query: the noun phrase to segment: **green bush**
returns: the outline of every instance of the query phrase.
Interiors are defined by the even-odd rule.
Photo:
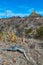
[[[31,27],[29,30],[28,28],[25,32],[25,34],[28,34],[32,32],[32,31]]]
[[[42,37],[43,37],[43,25],[41,28],[40,26],[37,30],[36,28],[37,36]]]

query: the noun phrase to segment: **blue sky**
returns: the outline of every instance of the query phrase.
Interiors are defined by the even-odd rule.
[[[7,15],[7,17],[18,16],[22,16],[20,17],[27,16],[34,10],[38,13],[42,15],[43,15],[43,0],[0,0],[0,18],[6,17],[6,13]]]

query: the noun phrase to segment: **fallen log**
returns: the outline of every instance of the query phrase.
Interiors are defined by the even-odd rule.
[[[32,65],[37,65],[35,60],[31,57],[28,57],[26,54],[25,50],[15,45],[16,46],[13,46],[9,48],[0,49],[0,50],[9,51],[17,51],[23,54],[27,61]]]

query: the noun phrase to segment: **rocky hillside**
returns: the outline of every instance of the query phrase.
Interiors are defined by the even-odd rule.
[[[0,20],[0,33],[2,31],[7,32],[14,31],[17,36],[21,36],[25,35],[27,38],[27,33],[26,35],[25,32],[27,31],[29,31],[27,30],[31,28],[33,31],[32,32],[38,28],[41,27],[43,27],[43,16],[40,15],[34,12],[32,12],[29,16],[25,17],[22,18],[18,16],[18,17],[5,18],[1,19]],[[28,35],[29,38],[29,36],[32,37],[32,36],[33,35],[34,38],[34,35],[32,34],[32,35],[30,35]],[[33,33],[35,34],[37,33],[35,32]],[[43,32],[42,31],[42,33],[43,33]]]

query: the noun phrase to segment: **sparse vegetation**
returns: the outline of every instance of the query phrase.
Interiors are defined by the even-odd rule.
[[[43,60],[42,62],[43,58],[43,48],[42,50],[43,46],[42,47],[43,43],[43,39],[42,41],[43,33],[43,25],[42,27],[43,23],[43,16],[42,18],[37,14],[34,12],[29,16],[25,17],[20,18],[22,17],[14,17],[2,19],[0,19],[0,64],[3,65],[15,65],[13,64],[18,65],[38,65],[39,63],[39,65],[43,65]],[[13,48],[14,44],[16,46],[17,45],[19,49],[20,46],[20,51],[18,52],[25,50],[24,55],[24,56],[20,53],[17,52],[18,50],[15,52],[13,49],[13,53],[12,51],[4,51],[2,50],[1,52],[1,49],[8,49],[9,48],[14,49],[14,46]],[[29,57],[30,61],[31,59],[30,63],[25,60],[25,58],[27,58],[28,59]],[[34,61],[32,62],[36,61],[35,62],[34,64],[31,64],[31,61]],[[37,38],[35,38],[36,35]],[[21,50],[22,47],[23,50]],[[25,55],[26,57],[24,58]],[[39,39],[40,37],[40,41]],[[40,48],[38,47],[40,46]],[[26,51],[26,55],[25,53]],[[40,42],[40,45],[39,44]],[[16,48],[17,50],[17,47]],[[38,64],[36,64],[35,64],[36,63]]]

